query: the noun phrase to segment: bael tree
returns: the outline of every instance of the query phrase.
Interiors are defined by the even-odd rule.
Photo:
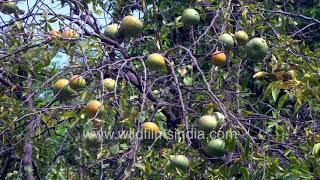
[[[125,0],[103,1],[94,0],[78,1],[52,1],[41,0],[32,2],[0,1],[0,138],[0,179],[70,179],[141,178],[148,179],[173,178],[244,179],[299,178],[315,179],[320,176],[319,144],[320,140],[319,103],[319,38],[320,20],[319,1],[263,1],[215,0],[175,1]],[[139,137],[136,132],[147,132]],[[64,66],[59,63],[68,60]]]

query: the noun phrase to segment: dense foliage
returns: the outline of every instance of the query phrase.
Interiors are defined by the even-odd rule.
[[[34,2],[0,2],[0,179],[60,179],[149,178],[153,179],[168,178],[189,178],[221,179],[234,178],[250,179],[315,178],[320,177],[320,49],[320,0],[272,0],[259,1],[245,0],[183,0],[179,1],[161,0],[79,0],[38,0]],[[142,130],[158,134],[156,138],[124,137],[122,133]],[[193,130],[202,136],[195,137],[183,136]]]

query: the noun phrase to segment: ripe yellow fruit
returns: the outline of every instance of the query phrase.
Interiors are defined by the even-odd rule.
[[[69,80],[65,79],[60,79],[54,84],[53,89],[55,94],[59,94],[56,96],[61,99],[61,98],[65,98],[69,97],[76,92],[74,90],[70,88],[69,83],[70,83]]]
[[[166,63],[164,58],[161,54],[155,53],[151,54],[150,54],[145,62],[146,66],[151,70],[155,71],[160,70],[165,70],[167,68]]]
[[[64,88],[68,88],[67,87],[69,84],[69,80],[65,79],[60,79],[54,84],[54,88],[58,90],[60,90]]]
[[[216,117],[217,116],[204,115],[206,116],[202,116],[198,121],[198,124],[200,128],[201,129],[205,131],[211,131],[217,128],[219,122],[218,121]]]
[[[105,78],[107,79],[104,79],[103,83],[105,88],[109,91],[113,91],[115,86],[115,80],[114,80],[110,78]]]
[[[101,114],[102,111],[104,111],[104,107],[103,104],[96,100],[92,100],[94,101],[91,101],[86,105],[85,110],[87,112],[88,116],[92,118],[92,117],[99,116],[97,115]]]
[[[215,51],[217,52],[212,53],[211,58],[212,63],[217,66],[221,66],[225,64],[226,64],[226,58],[227,60],[226,55],[225,53],[220,51]]]
[[[142,129],[143,130],[153,132],[159,132],[160,130],[160,129],[157,124],[156,124],[152,122],[146,122],[141,125]]]
[[[82,88],[86,85],[86,81],[82,76],[78,75],[73,75],[70,79],[70,87],[75,90],[78,90]]]
[[[142,135],[144,139],[155,139],[158,135],[160,131],[160,129],[157,124],[156,124],[152,122],[146,122],[141,125],[142,133],[143,133]]]
[[[125,36],[126,37],[135,37],[139,35],[142,32],[143,28],[143,23],[137,18],[133,16],[125,16],[122,20],[120,24],[120,28],[119,30],[120,34]]]
[[[118,35],[119,25],[115,23],[108,25],[105,31],[104,30],[104,35],[112,39],[116,39]]]
[[[244,31],[237,31],[234,35],[236,42],[238,45],[242,45],[246,43],[249,39],[248,34]]]
[[[70,39],[79,38],[79,34],[74,30],[72,29],[68,29],[64,31],[63,34],[63,38],[68,39]]]
[[[171,158],[171,162],[174,166],[183,170],[185,170],[189,168],[190,162],[189,164],[189,160],[186,156],[182,155],[177,155]]]

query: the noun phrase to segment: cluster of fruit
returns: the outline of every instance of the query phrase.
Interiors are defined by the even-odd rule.
[[[22,9],[21,11],[17,5],[17,2],[11,1],[2,1],[4,2],[0,2],[0,12],[1,12],[5,14],[12,14],[16,13],[19,14],[23,14],[24,12]]]
[[[53,87],[53,89],[56,95],[58,100],[64,100],[69,98],[77,94],[77,91],[82,90],[86,85],[86,80],[80,75],[73,75],[69,80],[67,79],[60,79],[56,81]],[[96,100],[93,100],[88,103],[85,109],[89,117],[94,117],[98,115],[99,115],[99,113],[103,112],[104,109],[103,104]],[[104,88],[109,91],[113,91],[115,86],[116,81],[110,78],[106,78],[103,82]]]
[[[225,116],[219,112],[216,112],[211,115],[206,115],[199,118],[197,123],[199,128],[199,130],[203,131],[206,133],[210,133],[213,131],[217,130],[225,121]],[[218,157],[223,155],[225,152],[225,143],[222,139],[217,137],[213,139],[209,142],[205,148],[204,148],[208,156],[214,157]],[[183,170],[189,169],[188,168],[190,164],[189,159],[184,155],[179,154],[181,155],[178,155],[172,156],[171,161],[172,165]],[[157,124],[156,124],[152,122],[146,122],[142,124],[142,132],[147,132],[154,135],[154,134],[158,134],[160,133],[160,129]]]
[[[234,33],[234,35],[227,33],[221,34],[218,38],[221,43],[225,51],[231,50],[236,46],[241,46],[245,45],[245,53],[247,58],[251,60],[261,60],[266,57],[268,50],[268,46],[266,41],[262,38],[254,38],[249,41],[249,37],[245,31],[238,31]],[[217,66],[221,66],[225,64],[226,64],[226,54],[222,51],[217,51],[213,53],[212,54],[211,59],[213,64]]]
[[[218,38],[221,43],[224,50],[231,50],[235,47],[245,45],[246,49],[246,57],[252,59],[263,59],[267,54],[268,50],[268,46],[265,40],[261,38],[254,38],[249,41],[249,38],[246,32],[242,31],[238,31],[232,35],[227,33],[221,34]],[[117,39],[120,35],[128,38],[135,37],[141,33],[143,29],[143,23],[137,18],[133,16],[125,16],[121,21],[120,25],[115,23],[108,25],[104,33],[105,36],[111,39]],[[68,97],[76,91],[83,88],[86,84],[85,80],[82,76],[74,75],[69,80],[65,79],[61,79],[56,82],[54,86],[54,89],[58,97],[63,98]],[[212,115],[208,115],[201,117],[198,121],[198,125],[200,129],[206,132],[210,132],[217,129],[224,121],[224,117],[221,113],[217,112]],[[155,53],[149,55],[145,63],[147,68],[153,71],[165,70],[169,70],[165,59],[161,54]],[[189,26],[194,26],[200,23],[200,18],[199,14],[196,10],[188,8],[182,13],[181,20],[184,25]],[[224,154],[224,141],[220,139],[213,139],[208,144],[206,148],[208,155],[216,156],[220,156]],[[104,107],[102,103],[96,100],[88,102],[85,109],[89,117],[94,118],[104,111]],[[174,166],[185,170],[189,165],[189,161],[187,157],[183,155],[176,155],[171,160]],[[226,64],[226,54],[222,51],[217,51],[212,54],[211,59],[213,64],[219,66]],[[157,124],[150,122],[146,122],[141,125],[143,131],[154,133],[159,133],[160,129]],[[115,81],[112,79],[108,78],[104,80],[104,87],[109,91],[114,91]],[[67,38],[73,38],[78,34],[72,30],[63,33],[63,36]],[[59,32],[55,31],[51,33],[51,37],[60,37]]]

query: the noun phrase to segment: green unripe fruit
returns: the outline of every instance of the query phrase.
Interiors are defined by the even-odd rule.
[[[224,123],[225,121],[225,117],[222,113],[218,112],[214,112],[213,115],[214,116],[215,116],[218,121],[219,126],[220,125]]]
[[[75,91],[74,90],[70,88],[69,84],[69,80],[65,79],[60,79],[54,84],[53,89],[55,94],[59,94],[56,96],[60,99],[66,98],[71,96],[71,95],[75,93]]]
[[[226,33],[222,34],[218,37],[218,38],[222,44],[222,46],[223,46],[225,50],[229,50],[233,48],[235,43],[233,38],[230,34]]]
[[[188,158],[186,156],[182,155],[178,155],[174,156],[171,160],[171,161],[173,165],[174,166],[183,170],[184,170],[188,169],[190,164]]]
[[[21,14],[20,11],[21,11],[16,4],[16,2],[2,2],[4,3],[0,3],[0,11],[5,14],[12,14],[17,12],[17,13]]]
[[[198,121],[198,124],[200,128],[201,129],[205,131],[211,131],[217,128],[218,124],[217,118],[215,116],[205,115],[206,116],[202,116]]]
[[[153,71],[162,70],[166,70],[167,67],[165,61],[164,57],[161,54],[155,53],[151,54],[150,54],[145,62],[145,63],[147,67],[148,68]]]
[[[119,31],[121,35],[124,35],[126,37],[136,37],[142,32],[143,28],[143,23],[137,18],[133,16],[125,16],[122,20],[121,22]]]
[[[109,25],[108,25],[105,31],[104,30],[104,35],[112,39],[116,39],[118,35],[119,25],[114,23]]]
[[[253,60],[262,60],[267,55],[268,49],[268,45],[266,41],[264,39],[260,38],[252,38],[246,45],[246,47],[247,57]]]
[[[84,88],[86,84],[86,81],[82,76],[78,75],[73,75],[70,79],[70,87],[75,90],[78,90]]]
[[[194,9],[189,8],[184,10],[181,17],[181,21],[182,21],[184,25],[189,26],[195,25],[199,24],[200,20],[200,16],[198,12]]]
[[[115,80],[114,80],[110,78],[105,78],[107,79],[104,79],[103,83],[105,88],[109,91],[113,91],[115,86]]]
[[[238,45],[242,45],[246,43],[247,41],[248,43],[249,38],[247,33],[244,31],[237,31],[234,35],[236,42]]]
[[[215,140],[211,140],[207,146],[207,151],[209,155],[216,156],[222,156],[224,154],[225,144],[223,140],[219,139],[213,139]]]

